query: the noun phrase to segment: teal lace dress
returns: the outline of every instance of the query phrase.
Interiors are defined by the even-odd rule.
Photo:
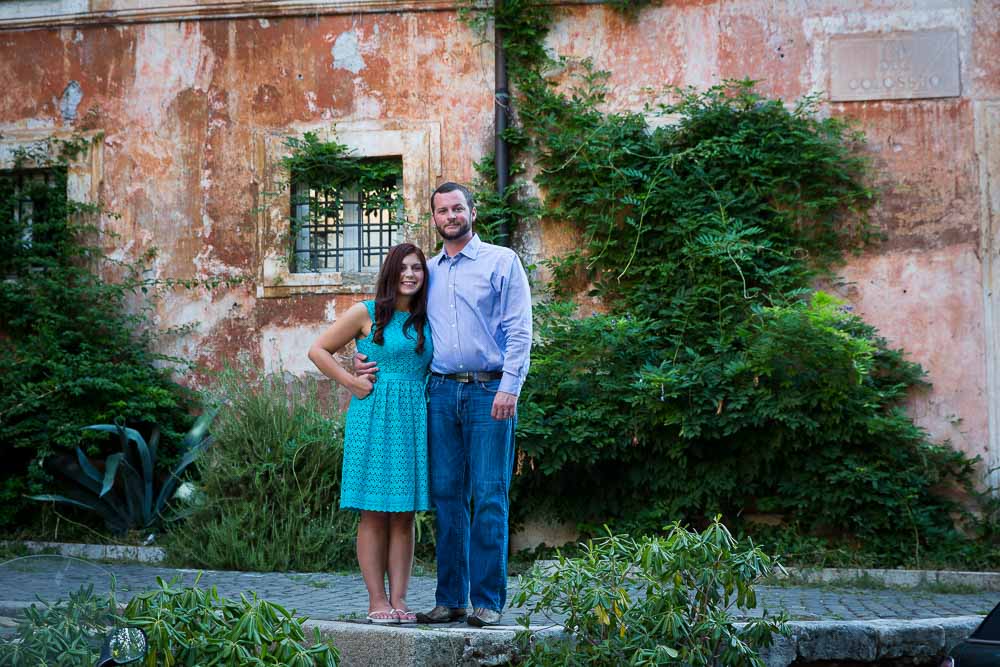
[[[429,327],[425,327],[425,341],[422,353],[416,354],[416,331],[410,328],[404,336],[403,327],[410,313],[397,311],[385,329],[383,345],[374,344],[371,335],[357,341],[357,351],[378,363],[379,371],[372,393],[364,399],[352,397],[346,419],[340,508],[388,512],[406,512],[429,509],[429,480],[428,476],[426,379],[433,349]],[[371,320],[375,321],[375,301],[365,301]]]

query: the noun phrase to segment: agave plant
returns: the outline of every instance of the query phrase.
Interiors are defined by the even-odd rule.
[[[161,521],[163,509],[174,493],[182,473],[213,440],[207,429],[215,416],[215,411],[208,411],[199,417],[182,442],[182,458],[159,485],[155,472],[160,429],[154,427],[148,442],[138,431],[120,424],[102,424],[83,427],[87,430],[118,433],[123,451],[112,454],[104,461],[103,472],[77,446],[75,463],[71,460],[58,465],[57,472],[76,484],[62,494],[46,494],[30,496],[33,500],[62,502],[85,508],[100,514],[109,530],[119,535],[133,529],[149,529]]]

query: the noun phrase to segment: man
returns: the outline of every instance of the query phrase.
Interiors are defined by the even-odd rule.
[[[475,611],[466,622],[479,628],[499,624],[506,599],[508,536],[508,495],[513,465],[517,399],[528,371],[531,340],[531,306],[527,277],[517,255],[509,249],[482,242],[472,229],[477,213],[471,193],[459,184],[448,182],[437,188],[431,197],[433,222],[445,245],[441,253],[429,260],[429,291],[428,314],[434,346],[429,385],[428,436],[431,502],[436,512],[437,591],[435,608],[416,617],[421,623],[441,623],[465,620],[467,595]],[[372,366],[355,360],[356,371],[363,373]]]

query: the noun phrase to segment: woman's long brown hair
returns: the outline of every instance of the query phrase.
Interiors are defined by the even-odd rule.
[[[398,288],[403,262],[406,257],[413,254],[417,255],[423,270],[423,282],[419,291],[411,296],[409,316],[403,326],[404,336],[408,329],[415,329],[417,336],[416,353],[423,353],[425,338],[424,331],[427,320],[428,271],[425,257],[420,248],[410,243],[401,243],[391,248],[384,261],[377,280],[373,342],[379,345],[384,345],[384,331],[394,315]]]

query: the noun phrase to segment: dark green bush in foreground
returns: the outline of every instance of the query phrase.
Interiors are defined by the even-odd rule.
[[[524,664],[530,667],[616,667],[620,665],[762,666],[759,650],[772,644],[773,634],[784,632],[787,615],[755,617],[738,628],[736,615],[756,607],[755,582],[771,573],[776,563],[758,547],[738,544],[723,525],[716,520],[699,534],[674,523],[662,537],[635,539],[625,536],[612,535],[585,543],[576,558],[559,555],[558,564],[546,569],[536,568],[522,579],[512,603],[527,610],[519,638],[528,648]],[[559,616],[570,637],[569,641],[533,641],[528,624],[541,624],[548,615]]]
[[[199,478],[191,495],[189,515],[170,532],[167,545],[168,557],[191,567],[261,571],[331,571],[353,563],[357,514],[338,511],[344,421],[334,400],[320,401],[315,382],[304,380],[286,381],[279,373],[260,377],[249,369],[224,371],[214,392],[221,405],[212,429],[215,442],[194,462]]]
[[[112,622],[112,604],[110,598],[94,594],[93,586],[86,586],[69,595],[69,600],[52,603],[34,604],[25,610],[23,618],[18,621],[15,633],[7,637],[0,637],[0,667],[36,667],[40,665],[55,667],[92,667],[98,659],[105,632]]]
[[[336,667],[340,654],[335,647],[324,642],[316,628],[312,647],[307,645],[302,623],[307,619],[297,617],[281,606],[258,598],[255,593],[241,594],[238,601],[220,596],[215,588],[203,589],[196,585],[184,587],[157,578],[158,589],[134,596],[122,614],[129,626],[143,628],[149,641],[149,651],[143,664],[147,667],[164,667],[206,664],[237,667],[245,665],[256,665],[263,667]]]
[[[302,624],[305,619],[297,617],[279,605],[262,600],[252,593],[241,596],[239,601],[223,598],[216,590],[165,582],[158,578],[156,588],[133,597],[119,618],[114,615],[114,596],[95,595],[91,586],[70,595],[69,601],[31,606],[19,622],[14,636],[0,639],[0,667],[35,667],[42,664],[63,667],[91,667],[98,658],[104,635],[117,623],[144,629],[148,640],[148,653],[142,665],[160,667],[212,664],[235,667],[249,664],[279,667],[335,667],[339,658],[338,649],[322,641],[317,631],[312,646],[307,646]]]

